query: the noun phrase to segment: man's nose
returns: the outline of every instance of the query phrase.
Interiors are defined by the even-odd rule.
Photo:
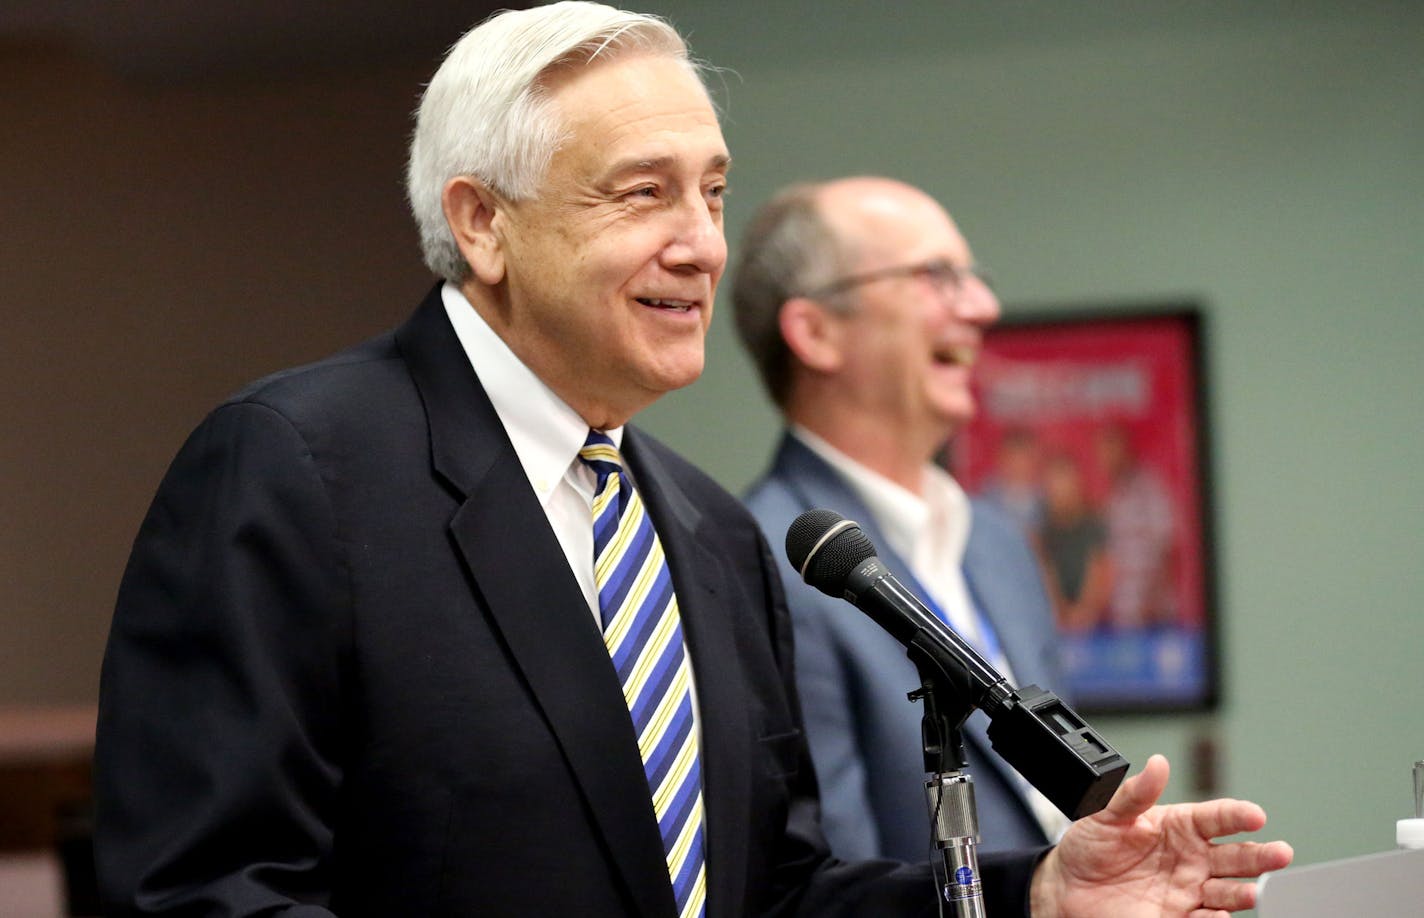
[[[724,267],[727,256],[727,248],[720,217],[699,192],[678,209],[675,237],[665,251],[665,257],[670,262],[669,267],[691,268],[703,273],[717,273]]]

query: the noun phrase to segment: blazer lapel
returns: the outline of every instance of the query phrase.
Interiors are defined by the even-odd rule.
[[[1019,598],[1013,595],[1012,584],[991,574],[995,560],[985,556],[984,546],[970,532],[963,568],[966,585],[973,599],[993,625],[999,638],[1000,647],[1011,668],[1021,681],[1028,670],[1024,665],[1024,642],[1019,640],[1013,627],[1015,605]]]
[[[753,752],[743,680],[730,671],[739,665],[723,595],[718,590],[726,571],[698,536],[700,526],[709,524],[636,429],[628,428],[622,445],[667,556],[692,665],[701,734],[699,753],[703,772],[704,824],[708,878],[707,918],[739,918],[747,872],[745,828],[751,821],[749,761]]]
[[[434,469],[465,501],[450,523],[452,537],[471,574],[476,591],[545,716],[640,915],[659,918],[676,914],[664,855],[633,727],[605,646],[557,540],[501,424],[447,319],[437,288],[396,336],[426,407]]]
[[[1037,577],[1038,570],[1027,571],[1013,563],[1002,545],[984,535],[981,527],[975,527],[970,534],[963,565],[966,582],[975,600],[994,624],[1003,650],[1019,684],[1036,683],[1048,690],[1062,689],[1063,675],[1054,664],[1057,660],[1045,651],[1053,639],[1052,623],[1038,580],[1027,580],[1028,576]]]
[[[880,557],[889,562],[892,570],[901,571],[907,569],[890,548],[874,517],[852,489],[830,465],[787,431],[783,436],[773,463],[773,474],[798,496],[806,510],[820,508],[832,510],[857,523],[875,546]]]

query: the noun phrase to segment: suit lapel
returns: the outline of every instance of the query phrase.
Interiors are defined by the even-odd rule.
[[[784,433],[774,461],[772,474],[799,498],[806,509],[822,508],[832,510],[857,523],[875,546],[880,557],[898,574],[908,569],[890,548],[874,517],[853,490],[835,470],[808,447],[789,433]]]
[[[625,433],[622,450],[629,463],[667,555],[692,665],[700,726],[708,881],[708,918],[738,918],[747,873],[745,827],[751,823],[749,762],[752,755],[744,680],[728,670],[739,665],[724,598],[718,589],[726,574],[720,562],[698,537],[699,527],[709,525],[638,430],[630,427]]]
[[[471,574],[476,590],[551,729],[641,916],[666,916],[676,913],[662,847],[632,724],[605,646],[557,540],[503,428],[446,317],[437,288],[396,336],[425,405],[435,472],[465,499],[449,525],[455,544]]]
[[[1036,683],[1047,689],[1062,689],[1063,676],[1049,647],[1054,638],[1053,623],[1032,557],[1021,545],[1005,545],[1002,535],[992,535],[989,526],[976,525],[971,530],[964,561],[965,579],[976,601],[995,624],[1003,650],[1019,684]],[[973,504],[977,519],[995,511],[977,499]]]
[[[966,547],[963,568],[966,585],[974,601],[994,626],[1003,653],[1020,683],[1029,681],[1030,667],[1026,658],[1028,649],[1014,625],[1016,604],[1023,602],[1023,597],[1015,593],[1015,585],[1001,576],[992,576],[996,560],[989,555],[982,539],[976,539],[972,529]]]

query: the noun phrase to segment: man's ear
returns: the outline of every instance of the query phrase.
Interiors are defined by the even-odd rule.
[[[458,176],[449,180],[443,189],[442,198],[443,211],[456,243],[476,279],[487,286],[494,286],[503,279],[505,271],[505,250],[495,225],[501,221],[504,204],[482,181],[472,176]]]
[[[848,343],[846,326],[839,316],[817,301],[804,297],[795,297],[782,304],[778,317],[781,334],[789,349],[799,362],[815,372],[830,373],[839,369],[844,361],[844,349]]]

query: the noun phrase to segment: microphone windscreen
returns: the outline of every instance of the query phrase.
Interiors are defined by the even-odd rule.
[[[876,554],[875,546],[854,522],[822,544],[824,537],[836,525],[846,521],[836,512],[824,509],[814,509],[805,512],[796,518],[788,529],[786,540],[787,557],[794,568],[802,572],[805,582],[830,595],[839,597],[843,594],[847,578],[856,567]]]

